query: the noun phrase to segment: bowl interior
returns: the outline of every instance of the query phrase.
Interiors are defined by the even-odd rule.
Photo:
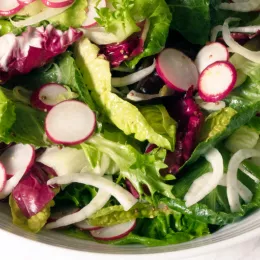
[[[171,253],[171,257],[175,254],[187,251],[195,253],[204,250],[208,251],[234,244],[236,242],[252,238],[260,234],[260,211],[255,212],[244,219],[234,224],[225,227],[213,234],[188,242],[180,244],[161,247],[154,247],[150,248],[137,245],[117,246],[116,251],[115,250],[115,246],[101,244],[89,241],[74,238],[52,231],[45,230],[38,234],[27,232],[13,225],[11,219],[9,206],[0,202],[0,229],[4,230],[27,239],[54,246],[86,252],[109,254],[133,254],[137,255],[163,253]]]

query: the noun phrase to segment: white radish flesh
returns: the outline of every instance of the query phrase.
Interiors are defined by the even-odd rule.
[[[72,148],[68,147],[64,147],[61,149],[57,147],[53,147],[51,148],[47,148],[37,159],[37,161],[54,169],[54,170],[58,176],[64,176],[62,175],[72,174],[76,172],[80,172],[88,163],[84,151],[80,149]]]
[[[231,63],[223,61],[219,61],[210,65],[200,74],[198,86],[199,90],[199,95],[204,101],[209,102],[216,102],[221,100],[227,96],[231,92],[234,87],[236,83],[237,77],[237,73],[235,67]]]
[[[118,78],[112,78],[112,86],[115,87],[122,87],[130,85],[136,83],[140,81],[144,78],[149,75],[154,71],[155,67],[155,60],[152,65],[148,67],[138,71],[132,74],[128,75],[124,77]]]
[[[31,97],[31,102],[32,106],[44,111],[48,111],[54,106],[60,102],[57,101],[59,96],[66,93],[68,91],[67,90],[64,86],[57,84],[46,84],[33,93]]]
[[[75,224],[75,226],[82,230],[86,230],[90,231],[93,230],[97,230],[101,228],[101,227],[91,225],[87,220],[83,220],[85,221],[82,221],[78,223]]]
[[[53,8],[62,8],[70,5],[75,1],[73,0],[42,0],[43,4],[44,4],[48,7]]]
[[[205,157],[210,163],[213,169],[213,173],[211,177],[206,184],[202,178],[202,184],[198,181],[193,183],[185,196],[186,205],[187,207],[191,206],[195,204],[201,200],[206,196],[213,190],[216,188],[221,179],[223,175],[224,168],[222,155],[220,153],[217,149],[213,148],[208,152],[206,153]]]
[[[198,75],[198,71],[196,66],[192,60],[184,54],[178,50],[169,48],[162,51],[157,58],[156,63],[156,69],[159,76],[163,79],[167,86],[174,89],[178,91],[187,91],[192,85],[195,89],[197,87]]]
[[[250,158],[253,157],[260,157],[260,152],[256,150],[252,149],[241,149],[232,156],[229,162],[227,176],[227,195],[230,207],[232,212],[236,212],[240,211],[241,207],[241,205],[239,199],[239,194],[237,182],[237,172],[241,163],[245,160]]]
[[[23,7],[22,3],[21,5],[17,0],[4,0],[0,1],[0,16],[10,16],[15,14],[20,11]]]
[[[229,53],[227,48],[222,44],[217,42],[215,42],[207,45],[200,50],[196,58],[195,63],[200,73],[207,67],[217,61],[228,61],[229,57]]]
[[[101,1],[94,0],[90,0],[89,2],[88,0],[88,4],[87,17],[85,21],[84,20],[82,27],[85,28],[89,28],[97,24],[97,23],[95,19],[96,17],[97,19],[98,15],[96,11],[96,9],[105,8],[106,6],[106,0],[99,0]]]
[[[247,1],[240,2],[236,1],[235,3],[221,3],[219,7],[220,9],[229,10],[240,12],[246,12],[257,11],[259,9],[260,5],[259,0],[251,0]]]
[[[74,145],[79,144],[83,142],[89,138],[93,133],[95,129],[96,125],[96,117],[94,112],[85,104],[79,101],[69,100],[60,103],[51,109],[47,115],[45,122],[45,130],[48,137],[52,142],[59,144]]]
[[[6,182],[7,178],[7,174],[6,173],[5,168],[1,162],[0,165],[0,192],[4,189]]]
[[[10,175],[14,175],[6,182],[6,184],[3,189],[0,193],[0,199],[2,199],[8,196],[19,182],[23,176],[30,168],[33,165],[35,157],[35,153],[34,148],[30,145],[16,144],[7,149],[0,157],[0,160],[4,167],[6,171],[6,174]]]
[[[91,174],[77,173],[79,174],[75,174],[58,177],[53,178],[48,181],[48,185],[58,184],[61,185],[65,184],[69,184],[73,182],[82,183],[88,185],[90,185],[103,190],[115,197],[123,207],[125,211],[129,210],[131,208],[135,205],[137,201],[130,192],[129,192],[123,188],[119,185],[111,181],[106,179],[106,178]]]
[[[133,220],[128,222],[112,226],[103,228],[96,230],[90,231],[90,233],[95,239],[108,241],[110,240],[114,240],[122,238],[126,236],[134,229],[136,224],[136,220]]]

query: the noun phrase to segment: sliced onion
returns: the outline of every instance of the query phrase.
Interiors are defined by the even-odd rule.
[[[260,26],[258,25],[253,26],[237,27],[233,27],[229,28],[230,32],[243,33],[253,34],[258,32],[259,30],[260,32]],[[211,32],[211,42],[215,42],[217,39],[217,34],[223,30],[223,26],[222,25],[218,25],[213,28]]]
[[[136,83],[140,81],[144,78],[149,75],[154,71],[155,67],[155,60],[152,65],[146,68],[131,74],[124,77],[118,78],[112,78],[112,86],[115,87],[122,87],[130,85]]]
[[[254,149],[241,149],[232,156],[229,163],[228,167],[227,178],[227,193],[228,199],[232,213],[233,212],[241,211],[240,210],[241,205],[239,199],[239,191],[237,181],[237,172],[241,163],[245,160],[250,158],[253,157],[260,157],[260,152]]]
[[[49,19],[62,13],[72,6],[71,5],[61,8],[48,8],[41,12],[24,20],[18,21],[12,21],[11,19],[11,23],[16,27],[24,27],[36,24],[48,19]]]
[[[260,5],[259,0],[251,0],[247,1],[240,2],[236,1],[235,3],[221,3],[219,7],[220,9],[229,10],[240,12],[249,12],[258,10],[258,9]]]
[[[126,98],[129,100],[137,102],[146,100],[150,100],[152,99],[161,97],[161,95],[159,94],[146,94],[137,92],[134,90],[132,90],[128,93]]]
[[[260,51],[253,51],[249,50],[242,46],[233,39],[230,34],[229,26],[229,22],[240,20],[236,18],[229,18],[225,20],[222,33],[223,33],[223,38],[225,42],[232,50],[232,52],[233,52],[237,53],[246,58],[256,63],[260,63]]]
[[[186,206],[189,207],[195,204],[201,200],[206,196],[213,190],[216,188],[221,179],[223,175],[224,168],[223,164],[223,160],[222,156],[218,150],[214,148],[213,148],[208,152],[206,153],[205,157],[210,163],[212,167],[213,171],[213,173],[211,177],[206,183],[202,177],[201,181],[194,182],[187,193],[184,198],[186,202]]]
[[[254,183],[259,183],[260,181],[258,178],[251,173],[241,164],[239,167],[239,171],[240,170],[254,181],[256,182]]]
[[[137,201],[136,198],[134,198],[132,194],[123,188],[119,185],[103,177],[98,176],[91,174],[77,173],[75,174],[74,174],[58,177],[53,178],[48,181],[48,185],[52,185],[57,184],[61,185],[64,184],[69,184],[73,182],[82,183],[88,185],[90,185],[103,190],[115,197],[123,207],[125,211],[129,210],[131,208],[135,205]]]
[[[109,200],[111,196],[110,194],[105,191],[100,189],[97,194],[92,200],[89,204],[79,211],[77,212],[63,217],[54,222],[52,222],[46,225],[47,230],[48,229],[53,229],[61,227],[66,226],[83,221],[87,218],[88,218],[99,210],[105,206],[105,205]]]

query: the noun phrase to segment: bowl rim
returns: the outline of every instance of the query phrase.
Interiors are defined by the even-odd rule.
[[[69,256],[78,257],[77,260],[86,259],[86,256],[100,257],[105,255],[107,260],[117,260],[121,260],[123,256],[125,260],[126,259],[132,259],[133,256],[139,259],[145,257],[149,257],[150,260],[158,260],[158,256],[169,257],[178,257],[182,258],[191,257],[201,256],[219,250],[233,246],[236,244],[240,244],[259,236],[260,232],[260,226],[254,229],[238,235],[237,236],[228,238],[221,241],[213,242],[212,244],[204,245],[192,248],[182,250],[161,252],[143,253],[138,254],[134,253],[120,254],[122,253],[115,253],[91,252],[85,251],[69,248],[62,246],[57,246],[35,240],[15,234],[3,229],[0,229],[0,237],[5,239],[5,241],[12,241],[12,244],[18,243],[23,249],[29,248],[33,248],[38,251],[41,255],[44,254],[44,257],[52,257],[54,251],[62,253],[67,255],[65,259],[69,259]],[[81,239],[74,238],[73,239],[79,240]]]

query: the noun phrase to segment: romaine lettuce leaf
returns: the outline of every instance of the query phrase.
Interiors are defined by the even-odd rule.
[[[114,7],[110,9],[109,7],[98,9],[97,10],[98,16],[100,17],[96,18],[96,20],[99,24],[100,26],[104,27],[107,32],[110,33],[114,34],[115,38],[118,42],[122,42],[134,33],[140,31],[140,29],[136,24],[135,20],[132,18],[131,14],[131,10],[133,7],[135,1],[133,0],[110,0],[110,4]]]
[[[162,149],[155,149],[152,153],[146,154],[141,154],[131,146],[127,144],[121,144],[117,142],[113,142],[106,139],[100,135],[96,134],[86,142],[96,147],[101,152],[106,154],[116,163],[120,170],[120,175],[130,181],[141,196],[145,196],[144,188],[143,185],[146,185],[149,190],[152,197],[156,192],[163,194],[168,197],[173,197],[171,192],[172,186],[165,184],[163,179],[160,174],[160,169],[165,168],[164,161],[166,152]]]
[[[136,67],[135,66],[142,58],[151,56],[156,54],[160,52],[164,48],[168,34],[169,29],[172,17],[169,8],[164,0],[134,0],[134,5],[132,9],[131,8],[131,13],[135,20],[139,22],[143,20],[148,19],[150,23],[149,31],[145,42],[144,51],[139,55],[127,62],[127,65],[132,68]]]
[[[9,197],[9,203],[11,210],[13,220],[13,224],[18,226],[24,229],[25,230],[35,233],[37,233],[44,227],[47,222],[47,221],[50,216],[50,208],[54,206],[54,202],[52,200],[42,211],[28,219],[24,216],[13,198],[11,194]]]
[[[183,36],[191,42],[195,44],[199,44],[204,45],[208,40],[209,35],[211,27],[210,26],[210,11],[209,7],[210,1],[208,0],[192,0],[188,1],[184,0],[167,0],[168,5],[170,8],[172,16],[171,28],[176,30],[180,32]]]
[[[135,138],[140,141],[148,140],[149,142],[170,150],[174,150],[175,138],[175,132],[173,131],[168,132],[164,129],[163,135],[154,129],[140,112],[137,107],[122,99],[115,94],[111,92],[111,76],[109,62],[98,56],[99,51],[98,47],[90,43],[89,39],[85,38],[76,44],[75,51],[76,62],[83,75],[85,83],[92,92],[92,97],[100,107],[102,112],[107,115],[110,120],[127,135],[134,134]],[[167,120],[165,124],[173,129],[176,127],[174,120],[169,117],[166,111],[162,111],[164,112],[159,116],[163,117],[160,121]],[[158,110],[156,107],[157,113],[158,115]]]
[[[73,28],[81,27],[86,18],[86,14],[87,4],[88,1],[84,0],[75,0],[73,5],[68,9],[66,11],[59,15],[49,19],[48,21],[56,25],[59,25],[65,27],[75,27]]]

